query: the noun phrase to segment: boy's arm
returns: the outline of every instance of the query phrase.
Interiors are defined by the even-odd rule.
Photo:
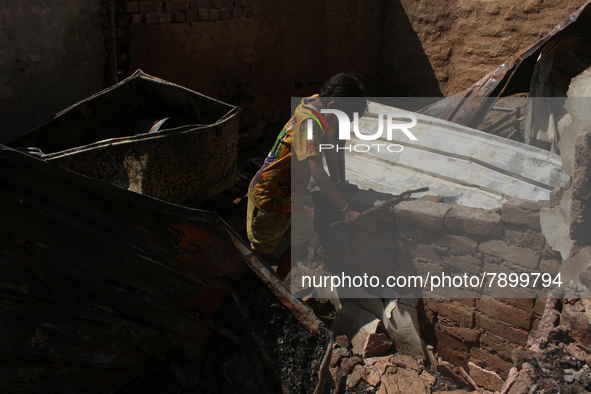
[[[312,156],[307,158],[311,174],[314,180],[321,190],[327,197],[339,212],[345,221],[351,221],[356,219],[360,214],[360,213],[351,209],[342,197],[331,179],[324,169],[321,156]]]

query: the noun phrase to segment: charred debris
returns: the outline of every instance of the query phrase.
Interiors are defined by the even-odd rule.
[[[405,341],[400,342],[374,317],[363,323],[359,316],[376,307],[369,300],[345,304],[322,297],[309,288],[294,295],[271,268],[249,250],[244,235],[245,191],[265,155],[239,160],[237,150],[240,109],[138,71],[132,77],[61,112],[52,119],[0,149],[1,173],[0,247],[2,259],[0,282],[2,354],[0,359],[1,389],[6,392],[224,393],[369,393],[465,391],[517,393],[532,387],[539,392],[574,392],[591,389],[591,356],[584,319],[590,311],[588,303],[577,299],[548,302],[537,335],[514,354],[514,364],[506,379],[476,366],[469,370],[448,363],[423,341],[417,317],[396,321],[409,330]],[[589,8],[585,5],[546,37],[517,54],[465,92],[426,107],[419,112],[558,152],[557,113],[528,104],[505,108],[501,97],[566,96],[566,88],[555,82],[573,78],[591,65],[587,51]],[[392,312],[415,308],[420,301],[411,299],[380,306]],[[315,239],[309,253],[320,270],[325,256],[321,241]],[[576,60],[556,57],[563,45],[575,46]],[[548,122],[536,124],[534,111],[543,111]],[[490,97],[494,100],[471,101],[475,97]],[[490,109],[503,115],[491,118]],[[414,340],[417,348],[403,347]]]

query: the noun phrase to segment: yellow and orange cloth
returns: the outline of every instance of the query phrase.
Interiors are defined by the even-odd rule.
[[[265,160],[263,165],[253,178],[250,184],[248,193],[249,199],[259,210],[270,212],[286,212],[297,211],[301,209],[304,197],[310,178],[310,170],[306,159],[313,156],[321,156],[320,145],[327,135],[334,135],[335,129],[327,129],[326,124],[318,121],[318,111],[308,104],[316,99],[317,95],[303,99],[294,112],[294,114],[281,131],[272,149]],[[308,139],[308,119],[312,119],[312,138]]]

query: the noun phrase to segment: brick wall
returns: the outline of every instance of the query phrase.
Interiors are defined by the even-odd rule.
[[[138,1],[129,1],[125,2],[125,18],[126,22],[136,25],[162,23],[182,23],[194,21],[209,21],[225,19],[248,17],[251,12],[253,0],[211,0],[169,1],[140,0]]]
[[[560,263],[559,255],[550,249],[540,229],[539,211],[549,203],[513,199],[504,204],[501,209],[489,210],[458,206],[426,200],[404,201],[387,211],[363,221],[351,228],[345,226],[326,233],[318,223],[324,220],[323,215],[317,208],[315,212],[319,237],[329,253],[331,262],[337,262],[338,266],[332,266],[333,272],[346,269],[351,275],[366,273],[396,275],[408,272],[425,276],[427,272],[456,274],[506,271],[511,272],[546,272],[557,273]],[[421,303],[422,335],[427,344],[434,345],[440,357],[444,360],[468,370],[468,362],[472,362],[480,367],[494,371],[505,379],[512,364],[511,353],[517,347],[524,346],[530,333],[536,329],[544,308],[543,298],[490,298],[469,289],[459,299],[457,290],[449,295],[454,298],[424,298]],[[358,210],[366,210],[368,200],[361,197],[357,193],[350,202]]]
[[[361,2],[351,0],[303,1],[257,0],[222,0],[158,1],[146,0],[124,1],[117,0],[117,44],[120,79],[139,68],[148,73],[242,108],[241,124],[243,132],[250,132],[251,139],[257,139],[263,131],[270,138],[274,138],[280,128],[288,119],[291,111],[291,98],[315,94],[326,79],[339,72],[355,72],[369,89],[376,84],[379,62],[384,9],[384,0],[372,0]]]

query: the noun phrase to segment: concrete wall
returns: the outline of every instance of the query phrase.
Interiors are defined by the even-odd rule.
[[[101,8],[100,0],[10,0],[1,2],[0,14],[0,142],[6,142],[21,133],[32,128],[52,115],[83,98],[102,89],[106,56],[100,12]]]
[[[400,0],[408,19],[418,36],[434,70],[442,92],[447,96],[463,91],[506,60],[514,53],[532,44],[569,16],[574,10],[584,4],[587,0],[497,0],[493,1],[481,0],[450,0],[446,1],[428,0]]]
[[[438,97],[442,96],[436,74],[425,52],[420,39],[402,5],[400,0],[386,1],[386,9],[381,52],[380,75],[380,88],[379,95],[383,97]],[[398,105],[398,103],[387,100],[381,99],[385,104]],[[429,104],[426,101],[423,105]],[[419,108],[409,108],[411,110]]]

